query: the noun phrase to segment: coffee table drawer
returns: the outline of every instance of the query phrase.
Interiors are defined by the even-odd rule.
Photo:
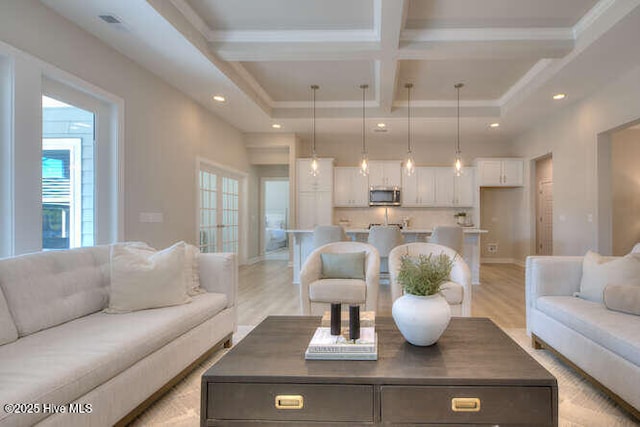
[[[209,383],[207,387],[207,419],[228,420],[300,421],[374,422],[374,387],[370,385],[334,385],[312,384],[275,384],[253,383]]]
[[[381,400],[382,418],[385,422],[400,423],[478,423],[499,424],[554,425],[552,391],[550,387],[504,387],[500,386],[490,387],[426,386],[384,386],[381,390]]]

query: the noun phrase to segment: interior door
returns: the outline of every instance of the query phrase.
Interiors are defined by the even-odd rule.
[[[238,253],[239,231],[239,179],[231,175],[201,163],[199,174],[199,245],[201,252],[231,252]]]

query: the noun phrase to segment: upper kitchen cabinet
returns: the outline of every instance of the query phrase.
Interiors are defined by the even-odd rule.
[[[402,206],[407,207],[434,206],[435,200],[435,173],[434,168],[428,167],[415,167],[415,173],[410,176],[402,175],[402,185],[401,190]]]
[[[315,177],[310,174],[310,167],[311,159],[297,159],[297,177],[297,227],[300,229],[312,229],[317,225],[328,225],[332,224],[333,218],[333,159],[319,159],[319,173]]]
[[[319,167],[317,177],[310,174],[311,166],[311,159],[307,158],[297,160],[297,191],[333,191],[333,158],[324,158],[318,159],[319,163]]]
[[[368,177],[361,174],[359,167],[334,167],[334,207],[368,207],[368,202],[369,189],[368,182]]]
[[[467,167],[463,169],[463,174],[460,176],[454,176],[454,205],[460,207],[474,207],[474,196],[476,191],[474,183],[476,169],[473,167]]]
[[[446,207],[455,205],[454,178],[455,176],[452,167],[436,167],[433,168],[435,176],[435,206],[441,206]]]
[[[478,178],[478,184],[481,188],[482,186],[497,187],[516,187],[524,185],[524,163],[523,159],[517,158],[504,158],[500,159],[496,158],[476,159]]]
[[[401,187],[402,183],[401,164],[399,161],[370,161],[369,166],[369,186],[374,187]]]
[[[462,176],[456,177],[451,167],[416,167],[414,175],[408,176],[402,175],[402,207],[472,207],[474,200],[474,186],[475,168],[465,168]]]

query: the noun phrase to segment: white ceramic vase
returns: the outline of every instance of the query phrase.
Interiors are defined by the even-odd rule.
[[[405,294],[399,298],[393,303],[392,310],[392,315],[398,328],[406,340],[410,343],[417,346],[428,346],[433,344],[437,341],[448,326],[451,316],[450,306],[444,298],[439,294],[428,296],[418,296],[410,294]]]

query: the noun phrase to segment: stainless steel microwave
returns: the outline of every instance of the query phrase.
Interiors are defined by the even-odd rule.
[[[371,187],[369,194],[369,206],[401,206],[401,195],[399,187],[387,187],[383,188],[377,187]]]

